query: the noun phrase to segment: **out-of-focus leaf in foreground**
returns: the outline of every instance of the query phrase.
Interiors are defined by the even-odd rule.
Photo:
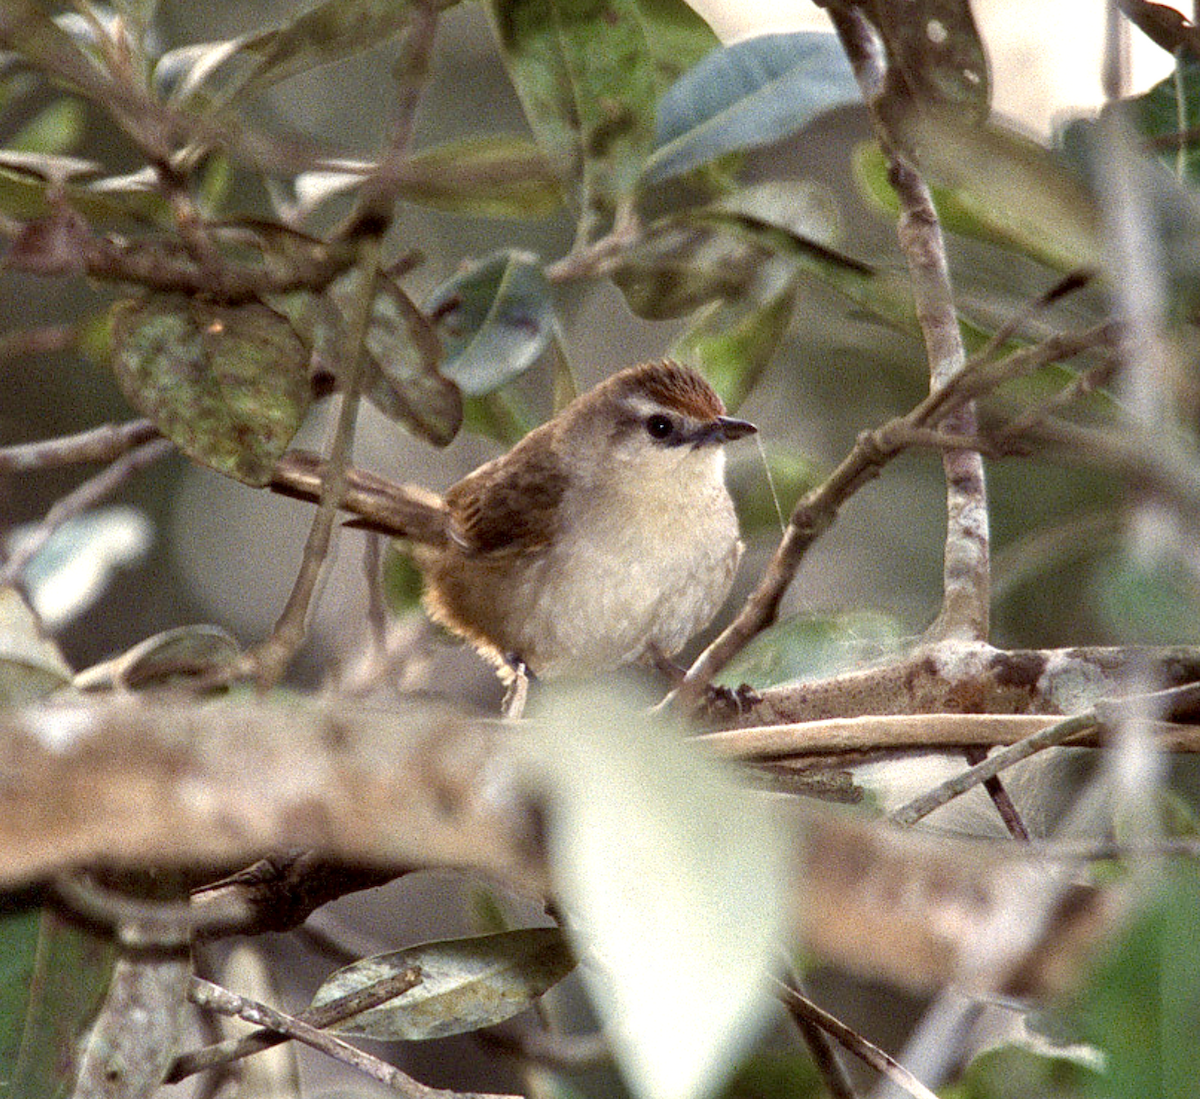
[[[588,987],[625,1078],[643,1099],[700,1099],[722,1086],[770,1014],[772,1004],[764,983],[783,939],[786,896],[792,890],[781,829],[766,799],[742,783],[734,770],[708,756],[676,729],[609,693],[566,687],[542,699],[528,744],[547,804],[552,881]]]

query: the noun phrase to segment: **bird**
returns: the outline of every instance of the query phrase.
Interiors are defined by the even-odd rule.
[[[473,646],[509,684],[517,674],[547,679],[591,675],[638,662],[664,666],[712,619],[729,594],[743,548],[733,502],[725,482],[725,444],[758,431],[753,423],[728,416],[721,398],[697,370],[668,359],[622,369],[581,395],[503,454],[472,471],[441,496],[414,485],[398,485],[351,466],[339,506],[360,517],[351,523],[407,539],[424,583],[424,605],[430,617]],[[301,451],[289,451],[278,464],[270,487],[287,495],[319,499],[323,475],[323,460]]]

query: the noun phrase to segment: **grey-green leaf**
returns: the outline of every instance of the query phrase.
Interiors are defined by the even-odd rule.
[[[463,422],[463,401],[459,386],[440,370],[441,352],[437,335],[427,317],[416,308],[398,285],[383,285],[373,300],[366,340],[368,355],[367,397],[386,415],[402,423],[415,434],[437,445],[446,445],[454,438]]]
[[[125,396],[189,457],[222,473],[255,486],[268,482],[275,463],[298,429],[310,400],[307,351],[285,318],[262,305],[221,306],[176,295],[160,294],[116,304],[112,314],[112,365]]]
[[[337,971],[320,986],[311,1004],[315,1008],[416,966],[421,970],[421,983],[396,998],[336,1025],[333,1029],[346,1034],[389,1040],[426,1040],[475,1030],[499,1023],[525,1009],[572,970],[575,964],[561,930],[554,927],[542,927],[422,944],[401,951],[369,957]]]
[[[435,317],[446,355],[443,370],[469,396],[477,396],[494,391],[529,368],[549,346],[557,325],[549,287],[537,258],[527,253],[512,251],[493,253],[441,285],[422,306],[426,315]]]
[[[832,107],[859,99],[859,89],[835,35],[822,33],[799,32],[761,36],[712,52],[668,91],[659,105],[655,150],[645,165],[642,182],[650,183],[676,177],[730,152],[766,144],[792,134]]]
[[[0,592],[0,704],[12,706],[27,705],[70,681],[71,670],[56,644],[42,634],[36,617],[19,592],[14,587],[1,587]]]

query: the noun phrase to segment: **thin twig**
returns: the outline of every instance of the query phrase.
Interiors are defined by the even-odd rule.
[[[291,593],[270,637],[238,663],[233,674],[250,673],[265,687],[273,686],[280,679],[306,636],[308,615],[330,547],[340,502],[346,490],[346,473],[357,421],[367,333],[378,274],[380,248],[378,238],[366,237],[361,248],[360,284],[349,325],[341,406],[335,428],[322,492],[305,545],[301,562]]]
[[[142,419],[119,424],[106,424],[74,435],[0,448],[0,473],[21,473],[83,462],[110,462],[132,449],[157,437],[159,432],[150,420]]]
[[[15,583],[33,558],[64,524],[108,497],[136,473],[171,453],[174,444],[164,439],[153,439],[119,457],[99,473],[56,501],[33,532],[0,568],[0,587]]]
[[[971,788],[996,776],[1004,769],[1046,748],[1058,745],[1078,734],[1096,728],[1097,718],[1093,712],[1067,718],[1007,748],[996,752],[969,769],[924,793],[893,812],[889,817],[893,822],[903,826],[910,826],[940,807]]]
[[[841,1021],[783,982],[776,980],[777,992],[784,1005],[793,1016],[815,1025],[835,1039],[840,1045],[875,1069],[891,1082],[918,1099],[937,1099],[936,1095],[895,1059]]]
[[[287,1035],[363,1072],[372,1078],[396,1090],[410,1099],[502,1099],[498,1096],[432,1088],[417,1081],[393,1066],[322,1030],[256,1002],[232,993],[209,982],[193,977],[189,990],[189,1000],[198,1006],[226,1015],[233,1016]],[[521,1099],[516,1096],[504,1096],[503,1099]]]
[[[856,1099],[856,1093],[845,1067],[839,1057],[831,1034],[803,1012],[795,1011],[790,1014],[832,1099]],[[788,975],[785,986],[811,1003],[798,973],[794,969]]]
[[[1016,840],[1027,843],[1030,841],[1030,835],[1016,806],[999,776],[994,775],[984,780],[983,784],[1010,835]],[[981,748],[968,748],[963,752],[968,764],[976,765],[987,759],[987,751]]]
[[[831,10],[835,29],[854,70],[872,118],[876,135],[889,166],[889,180],[901,208],[896,233],[909,270],[917,319],[928,355],[931,391],[944,388],[963,370],[966,360],[954,299],[944,238],[929,187],[892,136],[883,111],[885,97],[898,95],[898,81],[881,78],[881,47],[859,7]],[[950,638],[987,640],[990,609],[990,540],[985,477],[982,456],[972,449],[953,449],[941,453],[947,488],[947,524],[943,576],[943,602],[938,617],[926,635],[931,640]],[[968,403],[943,417],[941,426],[949,433],[966,436],[977,434],[975,407]]]
[[[316,1029],[325,1029],[403,995],[421,982],[420,968],[412,965],[403,971],[335,999],[319,1007],[308,1009],[293,1018],[298,1022]],[[274,1027],[264,1026],[258,1030],[238,1038],[215,1043],[176,1058],[163,1083],[177,1083],[199,1072],[224,1066],[279,1045],[293,1036]]]
[[[796,504],[783,537],[757,586],[732,622],[698,657],[672,695],[689,702],[700,697],[705,686],[753,636],[770,624],[809,547],[831,526],[843,504],[914,440],[914,433],[922,432],[974,398],[1006,382],[1016,380],[1052,362],[1063,361],[1096,348],[1108,347],[1119,329],[1111,323],[1054,336],[1034,346],[1020,349],[1000,361],[972,358],[965,369],[939,389],[931,393],[906,414],[860,435],[852,449],[826,480],[809,491]]]

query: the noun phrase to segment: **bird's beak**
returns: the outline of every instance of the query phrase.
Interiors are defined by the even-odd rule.
[[[720,440],[726,442],[738,439],[758,432],[758,428],[752,422],[721,416],[716,418],[716,423]]]

